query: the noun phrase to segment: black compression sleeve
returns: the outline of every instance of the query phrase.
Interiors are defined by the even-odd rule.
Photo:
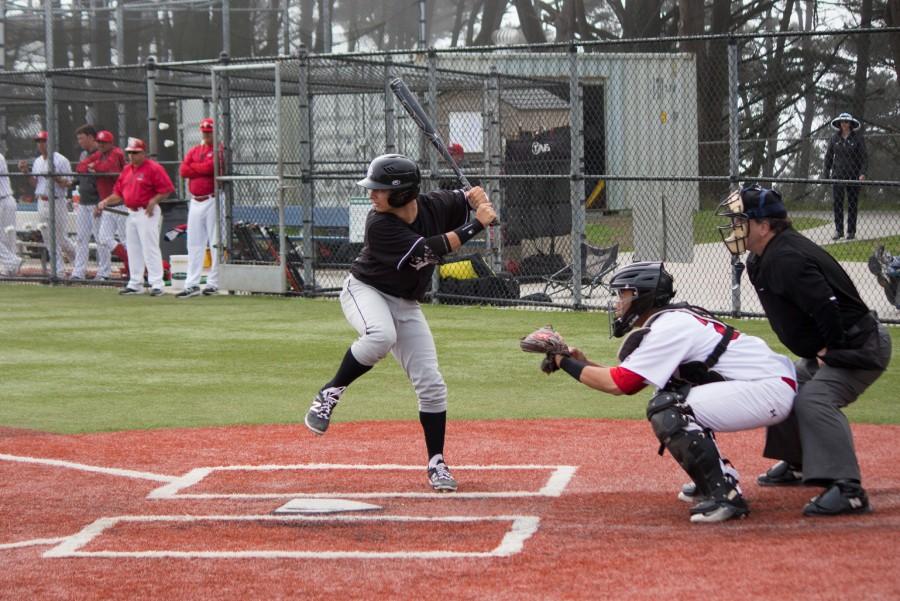
[[[425,239],[425,244],[435,256],[442,257],[451,252],[450,244],[445,234],[439,234]]]
[[[560,361],[559,366],[562,369],[576,380],[580,382],[580,377],[582,372],[587,365],[588,364],[568,356],[566,356]]]
[[[473,220],[454,230],[460,241],[461,245],[464,244],[473,237],[484,230],[484,225],[480,222],[476,220]]]

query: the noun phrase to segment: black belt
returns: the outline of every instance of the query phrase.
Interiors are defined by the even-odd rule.
[[[211,193],[210,195],[201,196],[197,197],[193,197],[193,199],[199,202],[202,202],[212,197]]]

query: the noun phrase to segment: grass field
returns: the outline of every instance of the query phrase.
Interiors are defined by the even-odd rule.
[[[0,377],[2,381],[0,425],[66,433],[253,423],[299,423],[318,387],[330,378],[355,334],[346,323],[337,301],[255,296],[225,296],[178,301],[170,296],[122,298],[112,289],[0,285]],[[474,307],[427,306],[425,310],[436,339],[442,371],[449,386],[451,419],[481,419],[570,417],[643,419],[648,392],[632,397],[611,397],[577,384],[562,372],[548,378],[537,369],[538,358],[518,351],[518,339],[536,326],[551,323],[596,361],[612,361],[619,341],[609,339],[606,313],[544,312]],[[416,419],[415,399],[409,382],[391,357],[351,387],[337,411],[335,421]],[[893,367],[848,412],[853,421],[900,424],[900,371]],[[783,351],[765,321],[738,321],[739,329],[764,338],[775,348]],[[897,366],[900,330],[893,328],[894,350],[893,366]]]

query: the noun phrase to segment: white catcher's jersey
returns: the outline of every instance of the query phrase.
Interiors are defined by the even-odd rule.
[[[698,316],[686,311],[674,310],[661,313],[651,322],[650,331],[643,339],[639,347],[620,366],[637,374],[657,388],[663,388],[680,364],[695,361],[704,361],[713,351],[722,338],[723,327],[720,322]],[[736,337],[732,339],[726,349],[712,369],[728,380],[751,381],[782,377],[796,381],[796,373],[793,363],[786,357],[772,351],[762,339],[742,333],[736,333]]]

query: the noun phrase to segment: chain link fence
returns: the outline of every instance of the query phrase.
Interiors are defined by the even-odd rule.
[[[761,315],[761,308],[742,271],[720,241],[715,206],[736,186],[756,182],[781,189],[795,227],[826,249],[846,268],[867,303],[887,321],[900,322],[898,290],[900,243],[900,102],[896,73],[883,56],[895,31],[874,30],[630,40],[580,44],[416,52],[302,56],[43,73],[0,73],[7,156],[14,172],[17,159],[33,153],[32,135],[47,124],[48,106],[72,123],[95,118],[120,138],[143,135],[177,182],[176,163],[199,138],[196,127],[201,116],[213,116],[225,161],[217,175],[226,240],[220,249],[232,287],[319,296],[335,294],[364,241],[364,221],[371,204],[357,183],[373,156],[398,151],[420,164],[423,190],[460,187],[453,173],[392,96],[388,82],[399,76],[419,98],[470,181],[485,188],[499,213],[499,224],[469,242],[437,270],[431,296],[436,302],[577,308],[604,308],[609,295],[605,285],[615,267],[637,260],[664,260],[675,276],[678,297],[722,314]],[[859,120],[867,151],[866,180],[834,181],[825,170],[826,150],[837,131],[831,121],[846,111]],[[849,186],[860,198],[837,219],[833,191]],[[12,177],[20,214],[27,212],[28,182]],[[849,213],[856,213],[855,239],[832,239],[836,233],[850,234]],[[42,280],[53,277],[31,261],[31,275]],[[862,54],[869,62],[859,78]]]

